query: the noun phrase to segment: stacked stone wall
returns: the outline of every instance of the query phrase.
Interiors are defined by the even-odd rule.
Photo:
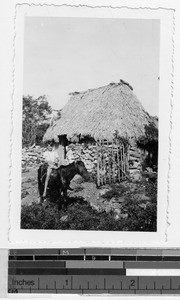
[[[143,162],[142,157],[142,151],[134,144],[132,144],[129,148],[129,155],[128,159],[129,169],[129,174],[130,178],[137,180],[139,180],[141,179],[142,163]]]
[[[68,152],[71,150],[73,154],[73,160],[82,160],[84,163],[88,171],[92,174],[95,179],[97,175],[97,149],[96,144],[92,145],[93,144],[70,144],[67,148],[67,158],[68,156]],[[44,162],[44,158],[43,156],[46,149],[39,146],[35,146],[31,147],[23,148],[22,153],[22,168],[37,166]],[[128,158],[129,172],[129,177],[136,180],[140,179],[140,176],[142,168],[142,154],[141,150],[137,148],[136,144],[131,144],[129,148]],[[109,160],[108,155],[105,154],[104,156],[107,161]]]
[[[78,144],[70,144],[67,148],[67,158],[68,156],[68,151],[72,150],[71,151],[73,152],[73,156],[74,160],[82,160],[84,163],[88,171],[89,172],[95,175],[97,171],[97,154],[96,145]]]
[[[46,150],[47,149],[39,146],[32,146],[30,147],[24,147],[22,150],[22,167],[23,171],[26,167],[30,167],[37,166],[44,162],[44,153]]]
[[[80,144],[70,144],[67,148],[67,155],[69,150],[72,150],[74,160],[78,160],[79,159],[83,161],[88,171],[89,172],[96,176],[97,172],[97,150],[96,145]],[[129,177],[136,180],[140,179],[140,176],[142,168],[142,153],[140,149],[138,149],[135,143],[132,143],[129,148],[128,158],[129,172]],[[105,156],[108,161],[108,156],[107,158],[105,154]]]

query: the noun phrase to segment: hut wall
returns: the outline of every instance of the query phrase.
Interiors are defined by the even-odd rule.
[[[72,150],[73,154],[74,160],[78,160],[79,159],[83,161],[89,173],[91,173],[93,177],[97,177],[97,148],[95,144],[86,144],[82,143],[84,144],[71,144],[67,146],[67,157],[68,155],[68,151]],[[141,178],[142,162],[142,153],[140,149],[138,149],[135,142],[131,142],[131,144],[129,148],[128,154],[129,174],[128,174],[131,179],[138,180]]]

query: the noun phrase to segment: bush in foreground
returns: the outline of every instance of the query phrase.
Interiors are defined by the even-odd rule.
[[[127,218],[120,218],[116,221],[113,213],[97,212],[91,208],[91,207],[88,203],[81,200],[82,199],[77,199],[75,203],[68,206],[67,209],[63,209],[59,211],[56,205],[51,204],[45,205],[34,203],[28,206],[22,206],[21,217],[21,229],[48,229],[75,230],[91,230],[114,231],[156,231],[156,203],[155,201],[149,204],[144,208],[139,207],[139,206],[134,200],[129,198],[123,206],[123,212],[127,214]]]

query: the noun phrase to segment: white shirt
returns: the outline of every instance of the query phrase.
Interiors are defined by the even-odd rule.
[[[59,156],[57,152],[58,151],[48,151],[48,150],[44,152],[44,157],[45,161],[49,164],[54,164],[59,162]]]
[[[73,151],[71,150],[68,151],[65,159],[64,156],[64,148],[62,147],[58,147],[60,148],[50,151],[48,150],[44,152],[44,158],[46,162],[50,165],[58,164],[58,166],[63,165],[67,165],[73,162],[74,162],[74,158]]]

